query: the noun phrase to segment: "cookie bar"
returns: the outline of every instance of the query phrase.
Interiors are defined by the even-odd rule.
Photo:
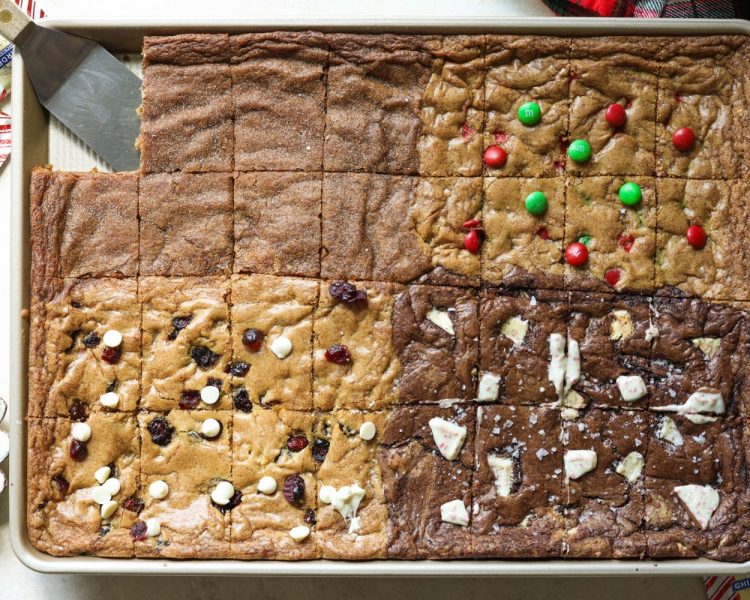
[[[232,170],[234,149],[232,85],[229,62],[230,44],[228,34],[182,34],[170,36],[148,36],[144,38],[143,53],[143,98],[140,113],[142,121],[138,144],[141,154],[141,170],[147,173],[180,171],[195,172],[218,171],[228,172]]]
[[[322,167],[325,114],[326,71],[328,56],[327,42],[324,35],[316,32],[286,32],[253,33],[231,36],[231,70],[234,113],[235,168],[239,171],[285,170],[320,171]]]

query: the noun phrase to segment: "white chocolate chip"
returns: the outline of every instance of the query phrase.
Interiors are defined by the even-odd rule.
[[[454,524],[461,526],[469,526],[469,515],[463,501],[459,499],[447,502],[441,505],[441,521]]]
[[[102,505],[111,500],[111,494],[107,489],[102,486],[98,486],[93,489],[91,496],[92,500],[98,504]]]
[[[260,479],[258,486],[258,491],[266,495],[270,495],[275,493],[277,489],[277,484],[274,478],[269,476],[265,476]]]
[[[235,492],[233,485],[227,481],[220,481],[211,493],[211,498],[214,503],[220,506],[227,505]]]
[[[694,414],[686,414],[683,416],[695,424],[701,425],[709,423],[716,422],[719,418],[706,415]]]
[[[106,392],[99,397],[99,401],[102,406],[109,408],[116,408],[119,403],[119,397],[117,393],[113,392]]]
[[[372,440],[375,436],[377,432],[376,427],[374,423],[370,421],[366,421],[361,424],[359,431],[360,438],[366,441]]]
[[[721,393],[710,388],[702,388],[690,395],[686,402],[682,405],[674,404],[651,408],[655,411],[666,412],[674,412],[688,416],[704,413],[723,414],[725,411],[725,407]]]
[[[574,390],[569,390],[565,396],[562,402],[563,407],[578,409],[584,409],[587,405],[587,400],[580,394]]]
[[[289,533],[291,538],[296,542],[301,542],[309,536],[311,530],[306,526],[300,525],[291,529]]]
[[[122,335],[119,331],[115,330],[108,330],[103,337],[103,342],[105,346],[113,348],[117,347],[121,345],[123,339]]]
[[[662,421],[661,426],[657,434],[658,437],[670,443],[675,446],[683,446],[683,438],[677,427],[675,421],[669,417],[664,417]]]
[[[155,499],[159,500],[164,499],[168,495],[169,491],[169,486],[165,481],[161,480],[154,480],[149,486],[149,495]]]
[[[720,347],[721,343],[721,338],[710,338],[704,337],[702,338],[696,338],[691,341],[705,356],[709,361],[712,358]]]
[[[121,488],[121,484],[119,479],[115,478],[108,478],[101,486],[108,491],[111,496],[114,496],[118,494]]]
[[[90,426],[85,423],[81,423],[77,422],[72,425],[71,430],[71,436],[76,440],[82,442],[87,442],[91,437],[92,432]]]
[[[426,318],[442,329],[450,335],[455,337],[455,330],[449,314],[447,311],[443,311],[433,308],[427,313]]]
[[[560,415],[563,420],[570,421],[577,419],[579,415],[579,411],[574,408],[566,408],[561,409]]]
[[[113,515],[118,507],[117,502],[110,500],[101,505],[100,512],[102,518],[107,519]]]
[[[718,492],[708,485],[702,486],[692,484],[674,487],[674,491],[679,498],[703,530],[706,529],[712,516],[718,507],[720,502],[720,497]]]
[[[641,475],[644,464],[644,456],[638,452],[634,451],[628,454],[616,467],[616,472],[624,477],[631,483],[634,483]]]
[[[201,432],[204,437],[211,439],[215,438],[220,435],[222,428],[221,423],[217,420],[213,418],[207,418],[201,425]]]
[[[504,497],[509,496],[516,481],[515,468],[515,464],[513,459],[509,457],[502,457],[495,454],[490,454],[487,458],[490,467],[495,477],[495,487],[499,496]]]
[[[634,330],[632,319],[629,312],[625,310],[616,310],[612,312],[612,320],[610,326],[610,339],[615,341],[620,340],[626,340],[633,336]]]
[[[500,377],[492,373],[488,372],[483,374],[480,380],[478,388],[477,401],[493,401],[497,399],[499,392],[499,387]]]
[[[448,460],[455,460],[459,455],[467,434],[467,428],[450,421],[438,417],[434,417],[428,422],[436,445],[441,454]]]
[[[550,365],[548,369],[548,379],[554,386],[559,398],[562,399],[563,395],[566,365],[565,348],[565,338],[562,334],[554,333],[549,336]]]
[[[321,488],[319,493],[319,497],[322,502],[326,504],[331,504],[333,496],[336,492],[336,488],[330,485],[326,485]]]
[[[502,326],[500,330],[501,334],[509,338],[515,345],[519,345],[523,343],[528,331],[528,321],[524,320],[520,316],[515,316],[508,319]]]
[[[4,431],[0,431],[0,463],[4,462],[7,458],[9,454],[10,446],[10,442],[8,433]]]
[[[292,351],[292,342],[287,338],[283,336],[279,336],[271,342],[270,348],[273,353],[277,358],[282,359],[286,358]]]
[[[577,479],[596,468],[597,462],[597,454],[592,450],[570,450],[565,452],[564,459],[564,465],[567,479]]]
[[[564,395],[567,396],[571,389],[580,379],[581,365],[580,351],[578,342],[572,338],[568,338],[566,363],[565,364],[565,378]]]
[[[357,511],[361,502],[365,495],[365,490],[355,483],[350,486],[343,486],[337,489],[332,486],[322,486],[319,496],[321,501],[334,507],[341,515],[349,526],[349,533],[355,533],[359,530],[360,522],[357,516]]]
[[[205,404],[212,405],[216,403],[219,399],[220,395],[220,391],[218,387],[211,385],[202,388],[200,394],[201,399]]]
[[[634,402],[645,396],[647,393],[647,389],[642,377],[636,375],[634,376],[623,376],[625,375],[617,377],[616,382],[623,400],[627,402]]]
[[[111,472],[111,468],[108,466],[103,466],[96,470],[94,474],[94,478],[98,483],[102,484],[109,479]]]
[[[160,523],[156,518],[146,519],[146,537],[155,537],[160,535],[161,531],[161,527]]]

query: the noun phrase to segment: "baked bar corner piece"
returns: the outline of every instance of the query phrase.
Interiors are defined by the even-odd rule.
[[[321,221],[321,173],[285,172],[257,172],[239,174],[234,183],[234,273],[262,273],[276,275],[292,275],[314,277],[320,273]]]
[[[233,247],[233,183],[230,174],[212,173],[191,174],[187,173],[159,173],[143,176],[140,185],[140,274],[148,276],[200,276],[230,274],[232,269]]]
[[[229,172],[233,170],[233,149],[234,145],[233,122],[232,85],[229,65],[230,51],[229,35],[225,34],[181,34],[169,36],[148,36],[144,38],[143,55],[143,99],[140,111],[142,121],[141,130],[137,145],[141,153],[141,170],[146,173],[179,171],[194,172],[218,171]]]
[[[239,171],[318,171],[322,170],[325,115],[325,96],[328,50],[325,36],[317,32],[284,32],[250,33],[231,36],[231,67],[234,116],[235,168]]]
[[[251,413],[234,412],[233,421],[232,456],[234,485],[242,494],[242,502],[232,510],[232,522],[231,545],[233,558],[253,559],[298,560],[318,557],[316,525],[317,520],[316,505],[317,492],[314,472],[322,459],[320,440],[314,437],[315,417],[313,413],[287,410],[283,408],[264,408],[256,406]],[[298,540],[293,537],[295,528],[307,528],[307,535]]]
[[[116,557],[131,557],[134,551],[130,530],[137,517],[128,507],[126,500],[137,492],[140,468],[139,449],[136,419],[134,415],[93,413],[83,423],[64,418],[29,418],[28,423],[27,498],[27,528],[29,539],[38,550],[56,556],[86,555]],[[106,480],[109,491],[103,497],[98,490]],[[79,430],[84,429],[90,436],[85,443],[78,440],[87,437]]]
[[[320,415],[316,424],[316,440],[328,441],[327,452],[318,469],[316,479],[317,495],[317,523],[315,527],[320,554],[324,558],[335,558],[353,560],[362,560],[385,557],[388,546],[388,513],[384,496],[384,487],[378,457],[379,444],[385,434],[387,413],[383,411],[369,412],[345,410]],[[314,458],[317,451],[313,448]]]
[[[134,277],[138,271],[138,179],[135,173],[108,174],[95,172],[83,173],[54,172],[46,167],[37,167],[32,171],[30,195],[31,199],[32,285],[39,287],[43,280],[53,277]]]
[[[565,180],[561,178],[526,179],[513,177],[494,177],[484,179],[484,195],[483,222],[485,237],[482,247],[482,280],[506,288],[523,288],[564,289],[563,273],[564,269],[562,261],[565,212]],[[546,210],[540,215],[531,214],[525,207],[526,199],[533,194],[543,194],[546,202]]]
[[[227,369],[232,361],[229,321],[229,279],[214,277],[199,278],[195,277],[178,278],[144,277],[139,280],[139,300],[142,304],[143,352],[142,396],[141,407],[154,411],[168,411],[174,409],[227,409],[231,407]]]
[[[582,266],[565,265],[565,284],[567,289],[583,291],[629,291],[641,293],[654,291],[655,285],[656,206],[655,179],[648,177],[625,178],[621,177],[598,176],[573,179],[569,181],[566,193],[565,247],[575,242],[583,243],[588,248],[588,261]],[[641,191],[641,199],[636,205],[626,206],[620,200],[620,188],[626,184],[636,184]]]
[[[235,410],[248,412],[254,404],[266,407],[277,405],[282,408],[297,410],[313,410],[312,376],[313,315],[318,301],[319,281],[263,275],[235,275],[232,279],[232,346],[235,368],[232,372],[232,393]]]
[[[503,167],[488,170],[489,174],[496,176],[551,177],[565,170],[565,146],[569,112],[569,39],[550,37],[487,35],[485,104],[487,112],[483,146],[498,145],[508,152],[507,161]],[[523,125],[517,115],[519,108],[527,102],[537,102],[541,113],[541,121],[535,125]]]
[[[29,349],[29,394],[28,415],[32,417],[50,417],[111,411],[135,411],[140,394],[141,350],[140,309],[137,302],[137,285],[135,279],[65,279],[49,278],[36,286],[32,295]],[[102,403],[101,399],[106,394],[116,404]],[[113,339],[119,344],[109,347],[105,342]]]
[[[565,501],[560,419],[560,411],[554,408],[492,405],[478,407],[477,412],[477,429],[475,443],[476,466],[472,487],[473,505],[471,531],[473,538],[473,555],[479,557],[518,558],[546,558],[563,556],[563,505]]]
[[[138,521],[130,530],[135,543],[135,555],[140,557],[199,558],[227,558],[230,552],[230,513],[242,499],[241,495],[220,495],[220,502],[215,501],[214,492],[220,484],[224,486],[232,481],[231,460],[232,413],[228,411],[173,411],[167,414],[143,411],[139,413],[138,420],[141,449],[141,485],[136,502],[139,508]],[[206,419],[215,419],[219,424],[219,435],[208,435],[204,429]]]

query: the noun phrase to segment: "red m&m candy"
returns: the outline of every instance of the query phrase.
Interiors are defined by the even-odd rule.
[[[507,152],[502,148],[496,145],[491,145],[485,149],[483,157],[484,162],[488,167],[497,168],[504,166],[507,160]]]
[[[697,249],[703,249],[707,243],[708,237],[704,229],[698,225],[692,225],[687,230],[686,237],[690,245]]]
[[[565,256],[566,262],[572,266],[578,267],[584,265],[588,259],[588,250],[584,244],[579,242],[573,242],[566,247]]]
[[[608,106],[605,113],[605,117],[609,125],[614,128],[622,127],[625,123],[627,119],[627,115],[623,106],[617,103],[613,103]]]
[[[477,254],[480,248],[481,242],[480,233],[475,229],[471,229],[466,235],[464,239],[464,246],[467,250],[473,254]]]
[[[619,269],[615,268],[606,271],[604,278],[607,283],[612,287],[616,286],[620,279],[621,274]]]
[[[678,128],[674,133],[672,139],[675,147],[682,152],[687,152],[693,148],[695,141],[695,135],[692,129],[688,127]]]

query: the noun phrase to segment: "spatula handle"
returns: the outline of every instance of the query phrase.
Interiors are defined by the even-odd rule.
[[[28,16],[17,7],[13,0],[0,0],[0,35],[13,43],[20,35],[32,22]]]

